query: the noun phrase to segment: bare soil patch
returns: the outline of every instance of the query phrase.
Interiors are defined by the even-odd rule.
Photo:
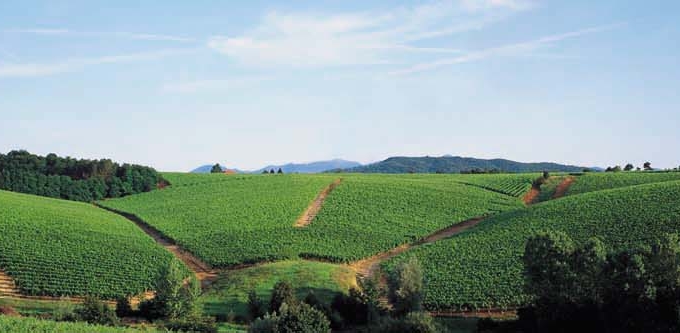
[[[340,177],[320,192],[314,200],[308,207],[305,211],[297,220],[294,226],[297,227],[304,227],[312,223],[313,220],[316,216],[320,210],[327,196],[343,181]]]
[[[565,195],[569,188],[575,180],[575,176],[570,176],[566,178],[557,186],[557,187],[553,195],[552,199],[557,199],[562,197]]]
[[[540,194],[541,193],[540,189],[532,186],[532,188],[525,194],[523,198],[523,202],[527,205],[530,205],[534,203]]]

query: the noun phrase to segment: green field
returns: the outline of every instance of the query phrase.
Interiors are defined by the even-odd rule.
[[[576,182],[568,189],[567,195],[572,195],[607,189],[610,189],[643,184],[660,182],[676,180],[680,180],[680,172],[608,172],[604,173],[587,173],[576,178]]]
[[[126,219],[88,204],[15,193],[0,190],[0,268],[14,279],[21,292],[30,295],[96,295],[107,298],[138,293],[152,288],[161,266],[172,260],[172,256],[134,225]]]
[[[522,304],[527,300],[522,290],[522,268],[521,259],[526,239],[540,231],[556,230],[565,232],[579,243],[593,236],[601,237],[611,247],[620,248],[648,242],[651,238],[680,230],[680,181],[671,181],[575,195],[498,215],[488,219],[472,230],[437,243],[417,248],[385,264],[388,270],[396,263],[408,256],[414,255],[419,258],[426,272],[427,290],[425,302],[429,309],[508,307]]]
[[[260,265],[236,271],[227,271],[201,297],[200,301],[206,313],[214,315],[226,315],[231,312],[234,316],[247,317],[247,300],[249,291],[254,290],[263,301],[268,302],[275,284],[279,281],[289,281],[295,289],[299,299],[303,299],[311,290],[323,301],[329,304],[336,293],[347,293],[350,287],[355,286],[356,282],[354,274],[350,269],[344,266],[327,263],[304,261],[284,261]]]
[[[243,263],[289,259],[301,257],[321,258],[338,262],[357,260],[425,236],[437,230],[471,218],[524,207],[517,198],[462,183],[476,177],[468,175],[373,175],[347,174],[297,175],[248,175],[244,176],[167,174],[166,178],[174,185],[166,189],[119,199],[103,201],[102,205],[136,215],[212,265],[223,267]],[[343,178],[342,182],[327,199],[318,215],[309,226],[302,228],[293,227],[296,220],[320,191],[338,178]],[[497,183],[491,178],[483,182],[487,186],[508,187],[507,176],[497,177]],[[530,177],[519,175],[521,180],[508,188],[513,189],[521,182],[529,182]]]
[[[155,329],[144,329],[118,328],[106,326],[91,325],[84,323],[78,323],[58,322],[33,318],[23,318],[0,316],[0,332],[25,333],[130,333],[153,332],[160,332]]]

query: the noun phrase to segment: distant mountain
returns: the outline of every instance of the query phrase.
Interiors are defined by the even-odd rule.
[[[582,171],[584,167],[546,162],[534,163],[525,163],[502,159],[481,159],[465,157],[445,155],[440,157],[391,157],[386,160],[362,166],[343,169],[347,172],[369,173],[453,173],[468,172],[474,170],[498,170],[504,172],[530,172],[551,171],[578,172]]]
[[[191,171],[191,173],[210,173],[211,170],[214,164],[210,164],[208,165],[204,165],[197,168]],[[229,168],[225,167],[221,165],[223,171],[228,170],[226,169],[233,170],[238,173],[243,173],[243,171],[237,169]]]
[[[310,162],[312,163],[290,163],[283,165],[270,165],[251,172],[256,173],[260,173],[264,171],[274,169],[276,172],[280,167],[284,173],[319,173],[336,169],[348,169],[362,166],[357,162],[338,159],[333,159],[333,160]]]
[[[361,163],[339,159],[334,159],[332,160],[311,162],[309,163],[290,163],[282,165],[271,165],[252,171],[245,171],[232,168],[227,168],[233,170],[234,170],[238,173],[261,173],[265,170],[269,170],[273,169],[277,172],[280,167],[284,173],[319,173],[336,169],[347,169],[361,166]],[[213,165],[213,164],[201,166],[191,171],[193,173],[209,173]],[[223,170],[227,169],[223,166]]]

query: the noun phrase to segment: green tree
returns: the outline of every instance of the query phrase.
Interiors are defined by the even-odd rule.
[[[248,312],[249,316],[252,321],[265,315],[266,311],[266,307],[263,301],[256,294],[255,290],[251,290],[248,294],[248,304],[247,302]]]
[[[86,296],[84,301],[74,312],[76,319],[88,322],[92,324],[109,325],[116,325],[120,322],[116,315],[115,311],[108,307],[109,306],[94,296]]]
[[[181,268],[180,263],[176,260],[172,260],[161,272],[160,277],[156,285],[156,295],[154,299],[157,304],[162,316],[165,318],[173,319],[178,318],[188,313],[186,298],[187,292],[182,290],[184,289],[184,274]]]
[[[393,304],[395,314],[400,315],[404,315],[410,312],[414,312],[421,311],[422,307],[423,293],[423,274],[422,269],[418,260],[414,255],[407,260],[399,264],[392,273],[388,282],[389,288],[389,297]]]
[[[629,163],[630,164],[628,164],[624,167],[624,171],[630,171],[634,169],[634,166],[633,165]]]
[[[289,306],[288,304],[284,303],[280,308],[280,313],[275,332],[280,333],[317,333],[330,332],[330,322],[322,312],[304,303]]]
[[[269,305],[269,309],[270,313],[278,312],[281,305],[285,303],[292,306],[297,304],[297,300],[295,296],[293,287],[289,282],[285,281],[280,281],[275,284],[271,297]]]
[[[652,170],[651,163],[649,162],[645,162],[643,165],[644,170]]]
[[[277,172],[279,174],[283,174],[283,171],[280,167]]]
[[[221,173],[223,172],[222,168],[218,162],[217,164],[213,165],[210,171],[210,173]]]

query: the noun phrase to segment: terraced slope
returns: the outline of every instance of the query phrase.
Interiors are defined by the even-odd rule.
[[[609,172],[605,173],[587,173],[581,176],[576,177],[575,181],[569,189],[566,195],[571,195],[584,193],[601,190],[610,189],[643,184],[669,181],[676,180],[680,180],[680,172]]]
[[[522,207],[522,203],[516,198],[474,186],[458,183],[456,175],[363,175],[359,174],[287,175],[249,175],[245,176],[164,174],[173,185],[163,190],[102,202],[104,206],[134,214],[210,264],[223,267],[246,263],[303,257],[322,258],[333,261],[344,262],[360,259],[424,237],[435,231],[471,218]],[[324,201],[323,205],[311,224],[303,228],[294,227],[295,222],[319,193],[339,177],[344,179]]]
[[[87,204],[9,192],[0,191],[0,269],[13,278],[17,289],[23,294],[52,296],[73,295],[96,295],[107,298],[138,293],[151,289],[161,267],[172,260],[172,256],[126,219]],[[10,283],[5,286],[13,287]]]
[[[521,259],[526,239],[538,231],[557,230],[565,232],[578,242],[584,241],[593,236],[601,237],[606,243],[619,248],[647,242],[652,238],[662,234],[680,231],[680,181],[666,182],[642,185],[570,196],[502,214],[489,218],[473,229],[448,239],[407,252],[385,264],[387,271],[399,261],[411,255],[417,256],[424,267],[427,286],[425,304],[431,310],[485,308],[514,306],[522,304],[527,300],[522,291],[522,268]]]

